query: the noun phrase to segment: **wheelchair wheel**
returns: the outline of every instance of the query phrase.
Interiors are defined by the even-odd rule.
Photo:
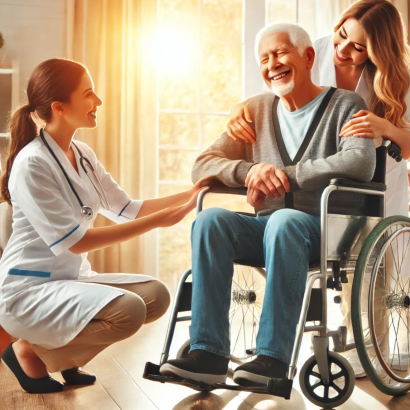
[[[379,223],[370,234],[363,245],[356,264],[352,292],[351,312],[353,329],[357,351],[361,362],[368,376],[379,390],[386,394],[394,396],[403,394],[410,390],[410,285],[410,219],[403,216],[393,216],[387,218]]]
[[[353,391],[355,382],[355,376],[352,367],[344,357],[334,352],[328,351],[328,358],[330,381],[326,384],[322,381],[315,356],[311,356],[305,363],[300,371],[299,377],[300,387],[306,398],[316,405],[322,408],[334,408],[344,403],[351,395]]]
[[[250,360],[256,355],[256,338],[259,328],[259,324],[266,284],[266,274],[265,269],[235,264],[234,269],[231,294],[231,302],[229,314],[231,349],[231,361],[229,367],[229,375],[231,375],[237,366]]]

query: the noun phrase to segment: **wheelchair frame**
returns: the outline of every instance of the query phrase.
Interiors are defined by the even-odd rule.
[[[178,317],[178,313],[191,311],[191,305],[192,283],[186,281],[191,273],[190,269],[184,273],[179,281],[159,366],[147,361],[143,377],[158,382],[167,382],[184,385],[199,391],[210,391],[216,389],[222,389],[269,394],[290,399],[293,382],[297,371],[297,362],[304,332],[314,331],[320,334],[313,339],[313,352],[323,384],[329,383],[329,342],[328,337],[333,337],[335,352],[347,351],[355,347],[355,344],[346,345],[346,328],[342,326],[336,331],[327,331],[327,288],[341,289],[341,282],[346,282],[346,277],[340,276],[340,260],[330,260],[333,277],[329,287],[328,244],[328,203],[330,195],[338,190],[380,197],[379,218],[381,221],[385,216],[385,202],[384,198],[386,187],[384,183],[386,151],[391,141],[384,141],[383,145],[377,149],[377,168],[373,181],[378,179],[382,181],[365,183],[347,179],[334,179],[330,181],[330,185],[323,191],[321,198],[321,241],[320,264],[318,269],[309,269],[295,340],[287,377],[283,379],[271,379],[266,386],[255,386],[248,387],[224,383],[208,384],[178,377],[162,376],[159,371],[160,366],[168,360],[170,347],[177,322],[191,320],[191,315]],[[201,212],[204,198],[207,193],[220,193],[240,195],[246,194],[246,188],[229,188],[216,182],[200,193],[198,198],[197,213]],[[311,303],[311,294],[315,294],[318,303]],[[306,321],[318,321],[321,323],[306,326]],[[348,397],[338,404],[332,402],[332,406],[338,406],[350,396],[351,390]],[[315,282],[319,280],[319,288],[313,288]]]

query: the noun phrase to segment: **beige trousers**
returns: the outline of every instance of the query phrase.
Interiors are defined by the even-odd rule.
[[[124,295],[115,298],[99,311],[83,330],[71,341],[66,345],[52,350],[48,350],[37,345],[32,345],[34,351],[45,364],[49,372],[55,372],[76,367],[83,366],[103,350],[114,343],[127,338],[136,333],[142,325],[156,320],[166,312],[170,302],[170,295],[166,286],[158,280],[128,284],[105,285],[119,288],[124,291]]]

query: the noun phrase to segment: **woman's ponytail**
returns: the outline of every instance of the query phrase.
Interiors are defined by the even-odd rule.
[[[37,127],[32,117],[32,113],[33,111],[30,105],[26,104],[15,111],[12,115],[9,121],[8,126],[11,135],[9,144],[5,170],[1,180],[1,191],[2,199],[9,203],[11,206],[10,192],[9,194],[8,184],[11,170],[14,160],[19,152],[30,142],[37,136]]]
[[[15,111],[9,120],[8,127],[11,134],[6,164],[6,168],[1,180],[1,192],[3,200],[11,204],[10,193],[8,189],[8,185],[11,169],[14,161],[18,153],[37,136],[38,128],[33,118],[33,114],[40,123],[46,123],[52,119],[52,110],[51,106],[54,101],[65,103],[69,103],[71,94],[78,88],[82,77],[87,71],[86,67],[79,63],[71,60],[61,59],[51,59],[45,61],[37,66],[31,75],[28,83],[27,90],[28,103]]]

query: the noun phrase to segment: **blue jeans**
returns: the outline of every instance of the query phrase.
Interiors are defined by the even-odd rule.
[[[320,258],[320,218],[292,209],[279,210],[270,215],[253,217],[237,214],[227,210],[218,208],[210,208],[198,214],[192,228],[192,272],[193,282],[191,335],[191,349],[201,349],[226,357],[230,356],[229,323],[229,313],[234,260],[246,261],[250,265],[266,265],[267,280],[262,312],[256,343],[256,354],[273,357],[286,363],[290,361],[305,288],[309,263],[317,262]]]

